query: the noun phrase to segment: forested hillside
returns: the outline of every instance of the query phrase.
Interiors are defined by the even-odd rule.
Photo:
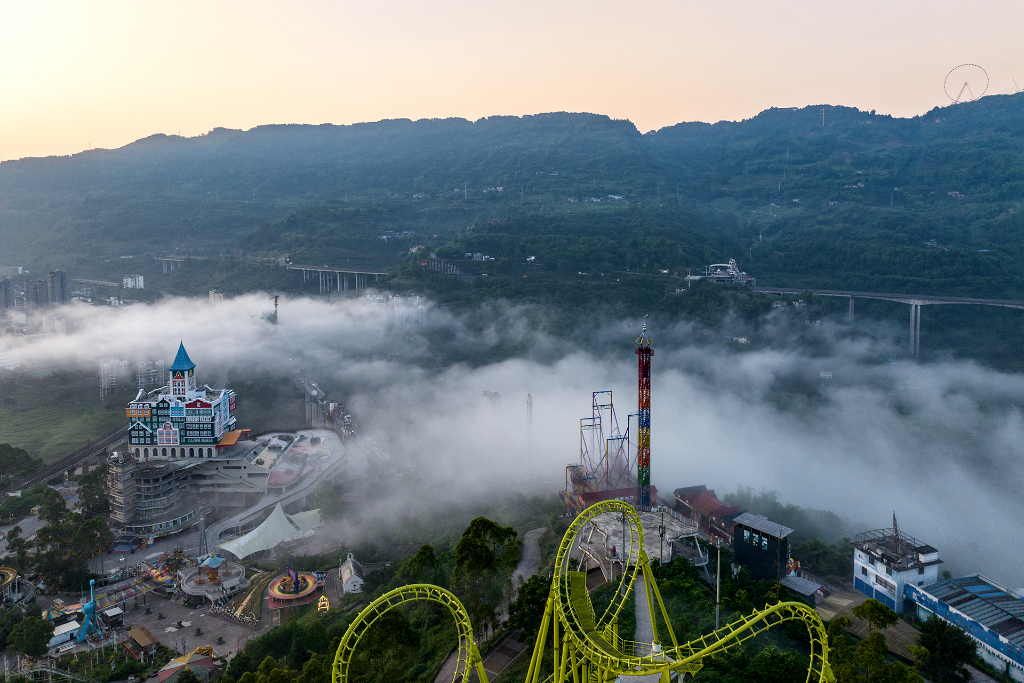
[[[625,271],[655,274],[733,258],[761,284],[1024,298],[1024,222],[1018,207],[1024,191],[1024,95],[1007,95],[939,109],[912,119],[895,119],[839,106],[767,111],[741,122],[683,123],[642,135],[631,123],[597,115],[559,113],[478,120],[398,120],[343,126],[263,126],[245,132],[219,129],[198,138],[156,135],[116,150],[94,150],[66,157],[0,163],[0,234],[5,262],[34,267],[67,267],[86,277],[125,269],[116,257],[174,253],[200,256],[291,255],[294,261],[393,270],[418,242],[451,259],[479,251],[496,259],[488,273],[523,276],[526,256],[535,256],[539,275],[564,277],[597,271]],[[386,231],[415,233],[386,241],[377,237]]]

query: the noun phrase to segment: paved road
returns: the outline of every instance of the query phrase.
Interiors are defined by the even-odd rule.
[[[637,577],[634,585],[635,607],[635,619],[636,623],[634,641],[638,643],[653,643],[653,630],[649,606],[646,596],[646,587],[645,580],[642,575]],[[630,683],[658,683],[661,674],[651,674],[644,676],[629,677]]]

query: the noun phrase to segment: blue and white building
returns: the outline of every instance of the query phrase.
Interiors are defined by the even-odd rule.
[[[918,618],[925,620],[934,615],[960,628],[976,642],[978,655],[999,672],[1007,672],[1014,680],[1024,682],[1024,599],[980,574],[952,579],[922,587],[907,585],[904,590],[907,604],[916,608]]]
[[[938,566],[941,562],[938,550],[899,530],[895,523],[892,528],[874,530],[857,535],[852,543],[854,547],[854,587],[860,592],[885,604],[899,613],[904,611],[904,586],[922,587],[936,583],[938,579]]]

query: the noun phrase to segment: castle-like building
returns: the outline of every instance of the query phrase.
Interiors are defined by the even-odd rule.
[[[195,366],[181,343],[175,359],[168,371],[168,384],[150,393],[156,395],[152,398],[142,390],[125,410],[130,421],[129,450],[136,458],[215,458],[216,448],[234,445],[239,434],[232,432],[236,422],[234,415],[236,400],[234,392],[227,389],[215,390],[207,386],[196,388]]]

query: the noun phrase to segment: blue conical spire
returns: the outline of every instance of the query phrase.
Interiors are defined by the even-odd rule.
[[[195,368],[196,366],[191,360],[181,342],[177,354],[173,363],[169,368],[169,371],[187,371]]]

